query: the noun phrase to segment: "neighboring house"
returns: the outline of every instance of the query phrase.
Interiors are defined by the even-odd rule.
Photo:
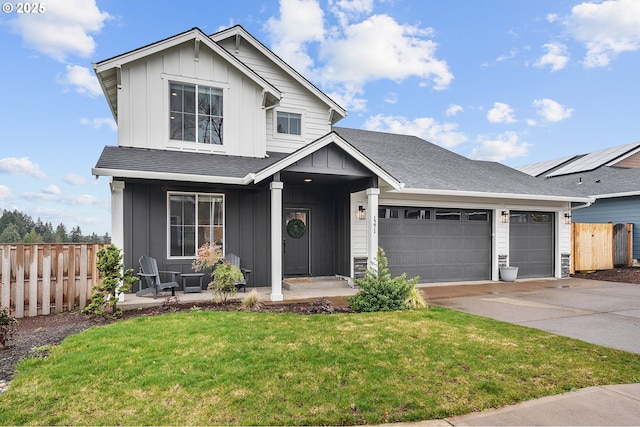
[[[294,276],[355,276],[374,263],[378,245],[386,250],[392,274],[420,275],[423,282],[499,280],[499,265],[509,264],[521,267],[519,277],[566,277],[570,252],[570,227],[563,219],[573,203],[587,203],[590,199],[497,163],[471,160],[416,137],[333,127],[347,112],[238,25],[209,36],[197,28],[95,64],[94,69],[118,125],[118,146],[106,146],[92,173],[109,177],[112,195],[112,242],[125,250],[125,266],[137,269],[137,259],[146,253],[158,259],[161,269],[189,272],[197,247],[210,241],[221,245],[225,252],[240,255],[243,266],[252,269],[251,286],[271,286],[271,300],[282,300],[282,278]]]
[[[631,144],[623,145],[600,150],[587,154],[561,158],[519,167],[519,171],[559,184],[575,194],[592,197],[594,202],[586,205],[578,203],[574,204],[572,211],[573,222],[594,223],[634,224],[633,247],[632,256],[634,260],[640,259],[640,193],[640,142]]]

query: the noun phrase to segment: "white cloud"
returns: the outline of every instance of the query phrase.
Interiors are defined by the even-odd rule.
[[[0,201],[4,201],[9,200],[13,198],[13,195],[10,188],[4,185],[0,185]]]
[[[436,57],[436,44],[431,38],[434,33],[433,29],[401,24],[386,15],[373,15],[358,22],[350,21],[372,12],[373,3],[366,0],[351,2],[334,0],[330,5],[330,11],[338,16],[341,26],[326,28],[323,13],[317,0],[280,0],[280,17],[269,19],[265,26],[273,51],[304,75],[321,83],[324,91],[344,107],[352,111],[358,111],[366,108],[366,100],[361,96],[367,83],[385,79],[399,82],[410,77],[422,78],[422,85],[438,90],[446,89],[454,78],[446,62]],[[315,63],[309,52],[313,48],[319,62]]]
[[[330,10],[337,18],[341,26],[347,26],[348,22],[361,16],[372,12],[373,8],[373,0],[329,0]]]
[[[72,185],[82,185],[87,184],[87,182],[86,178],[77,174],[73,173],[69,173],[64,176],[64,182],[65,182]]]
[[[479,136],[478,139],[480,146],[473,149],[469,157],[478,160],[485,160],[498,162],[507,159],[526,156],[531,145],[525,141],[521,141],[517,133],[513,132],[507,132],[492,138],[488,136]]]
[[[542,46],[547,49],[547,53],[542,56],[534,65],[535,67],[542,68],[548,65],[551,67],[551,72],[560,70],[564,68],[568,62],[569,58],[567,55],[567,49],[566,45],[559,43],[548,43]]]
[[[45,178],[46,174],[40,170],[39,166],[26,157],[19,158],[11,157],[0,159],[0,173],[4,172],[11,175],[21,175],[32,176],[38,178]]]
[[[537,108],[537,114],[541,116],[545,121],[550,122],[558,122],[569,118],[574,110],[572,108],[568,108],[555,101],[551,99],[546,98],[544,99],[538,99],[533,101],[533,106]]]
[[[428,141],[445,147],[450,148],[465,142],[468,140],[467,136],[463,133],[455,131],[459,126],[454,123],[445,123],[441,124],[437,123],[435,119],[425,117],[412,120],[399,116],[385,116],[381,114],[371,117],[364,123],[364,128],[368,130],[383,131],[399,134],[412,135],[417,136]]]
[[[83,125],[89,126],[95,129],[100,129],[104,126],[108,126],[112,131],[117,131],[117,124],[113,118],[107,118],[95,118],[91,119],[87,118],[81,118],[79,122]]]
[[[387,94],[387,95],[384,99],[385,102],[389,104],[396,104],[398,100],[397,95],[397,93],[393,92],[391,92]]]
[[[556,22],[559,18],[559,16],[558,15],[554,13],[551,13],[546,16],[546,18],[547,22],[552,23]]]
[[[66,65],[66,72],[63,77],[58,78],[58,83],[65,85],[70,85],[75,88],[75,91],[81,94],[95,97],[102,94],[102,90],[96,77],[89,68],[76,65]]]
[[[61,195],[61,191],[56,185],[52,184],[41,191],[45,194],[56,196]]]
[[[490,123],[513,123],[517,121],[514,117],[514,111],[508,104],[499,102],[495,102],[493,108],[489,110],[487,114],[487,118]]]
[[[100,32],[106,20],[111,18],[108,13],[100,11],[94,0],[47,0],[44,4],[46,8],[45,13],[35,14],[18,14],[12,23],[14,30],[20,34],[25,43],[34,49],[56,60],[64,62],[69,55],[76,55],[86,58],[93,54],[95,47],[95,41],[90,34]]]
[[[459,113],[464,111],[463,107],[459,105],[455,104],[451,104],[447,109],[445,114],[447,115],[445,116],[455,116]]]
[[[286,62],[303,75],[307,75],[314,62],[307,52],[307,44],[311,42],[319,42],[324,38],[325,34],[323,19],[324,15],[322,10],[316,0],[280,0],[280,18],[271,17],[266,21],[265,28],[273,45],[272,49]]]
[[[568,32],[578,41],[585,44],[587,51],[584,61],[585,67],[596,67],[607,66],[619,53],[640,50],[640,0],[609,0],[597,3],[585,2],[572,7],[571,13],[563,22]]]

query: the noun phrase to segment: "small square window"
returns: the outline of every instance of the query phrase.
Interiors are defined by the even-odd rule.
[[[299,114],[277,111],[277,132],[281,134],[301,135],[301,114]]]
[[[411,219],[426,220],[430,219],[430,215],[431,211],[423,209],[416,209],[410,208],[405,210],[405,219]]]
[[[435,215],[436,220],[439,221],[460,221],[462,216],[461,212],[457,210],[437,209]]]

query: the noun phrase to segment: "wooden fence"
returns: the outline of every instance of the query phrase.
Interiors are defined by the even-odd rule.
[[[0,246],[1,271],[0,282],[0,307],[9,307],[13,316],[17,318],[37,316],[84,308],[90,300],[93,286],[99,278],[96,262],[96,254],[103,247],[108,245],[100,244],[5,244]]]
[[[631,266],[632,261],[632,246],[633,224],[618,224],[614,226],[614,223],[598,224],[572,223],[572,234],[573,260],[571,272],[613,269],[615,265]]]

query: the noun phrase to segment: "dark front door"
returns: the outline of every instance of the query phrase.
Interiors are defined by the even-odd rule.
[[[310,275],[310,209],[300,208],[302,209],[284,209],[284,216],[283,245],[284,273],[285,276],[300,275]]]

